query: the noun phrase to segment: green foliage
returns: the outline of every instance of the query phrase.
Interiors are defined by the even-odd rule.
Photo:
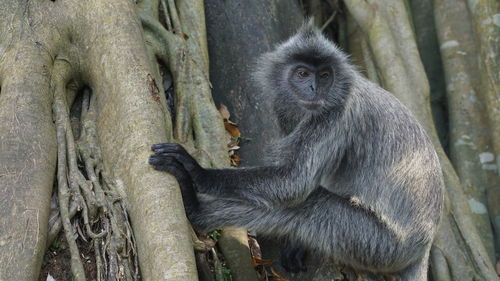
[[[221,231],[218,229],[215,230],[209,234],[210,238],[217,242],[221,235]]]
[[[232,277],[231,270],[227,268],[223,268],[223,271],[224,281],[233,281]]]

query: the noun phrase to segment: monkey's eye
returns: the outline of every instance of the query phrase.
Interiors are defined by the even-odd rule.
[[[309,72],[300,70],[301,71],[297,71],[297,76],[301,78],[307,78],[309,76]]]
[[[324,72],[320,74],[320,78],[324,79],[329,77],[329,73],[328,72]]]

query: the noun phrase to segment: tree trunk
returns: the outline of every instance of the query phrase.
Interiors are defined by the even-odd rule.
[[[347,7],[366,34],[382,77],[382,85],[396,95],[417,117],[432,139],[441,161],[447,190],[446,207],[440,230],[437,235],[432,255],[434,273],[436,280],[494,280],[498,279],[474,224],[459,180],[449,160],[445,154],[438,139],[432,119],[429,100],[429,86],[420,58],[406,8],[402,2],[388,1],[383,2],[350,0],[345,2]],[[471,274],[464,274],[463,269],[471,270]],[[474,264],[474,269],[469,268],[467,264]],[[451,240],[457,240],[455,245],[450,244]],[[457,246],[466,244],[466,249]],[[436,269],[444,269],[443,272]],[[457,255],[457,251],[462,253]],[[446,269],[451,269],[450,273]]]
[[[210,75],[213,88],[214,98],[217,104],[223,104],[227,105],[242,133],[243,143],[240,153],[242,160],[242,165],[249,166],[265,163],[263,147],[270,144],[279,137],[276,120],[272,113],[272,100],[269,93],[263,92],[251,79],[251,74],[257,58],[263,53],[271,50],[275,44],[287,38],[294,33],[302,22],[302,17],[300,9],[296,1],[283,0],[275,1],[261,1],[255,0],[245,1],[245,5],[237,1],[229,1],[207,0],[206,5],[208,40],[211,68]]]
[[[182,3],[168,9],[176,27],[183,28],[183,33],[166,30],[157,22],[159,1],[143,1],[138,6],[129,1],[97,1],[79,1],[31,2],[5,1],[0,4],[1,21],[0,40],[1,129],[2,202],[5,207],[1,223],[0,242],[0,280],[33,280],[37,278],[46,241],[50,195],[54,180],[56,153],[56,141],[51,109],[53,95],[63,96],[72,94],[67,85],[88,86],[96,97],[96,116],[100,149],[107,179],[112,178],[121,188],[117,190],[128,208],[137,246],[142,279],[147,280],[197,280],[190,232],[182,205],[181,197],[174,178],[165,173],[156,172],[147,163],[151,144],[173,140],[172,135],[201,151],[200,161],[210,166],[222,166],[228,163],[221,119],[211,100],[208,80],[204,74],[207,68],[207,53],[203,30],[204,23],[192,19],[203,20],[203,4],[200,0],[188,6]],[[59,198],[64,227],[70,247],[75,250],[68,209],[77,196],[91,180],[75,185],[74,178],[75,137],[69,131],[66,112],[70,110],[64,99],[54,105],[58,136],[59,158],[59,170],[68,168],[67,174],[58,172],[60,195],[71,200]],[[173,125],[167,108],[156,56],[170,66],[177,92],[177,120],[182,126]],[[76,280],[84,280],[80,258],[77,254],[72,256],[73,270]],[[149,31],[157,36],[153,38],[143,33],[140,18]],[[91,210],[91,202],[78,202],[85,212]],[[186,44],[184,34],[194,39]],[[179,60],[182,54],[188,54],[186,61]],[[189,59],[197,59],[195,64]]]
[[[47,25],[41,27],[40,22],[55,24],[53,19],[39,13],[31,14],[30,18],[25,17],[26,8],[39,11],[46,3],[31,3],[22,5],[17,1],[1,1],[0,6],[0,175],[0,203],[1,207],[0,222],[0,280],[36,280],[44,252],[47,235],[50,200],[56,167],[56,140],[51,110],[52,96],[49,91],[53,50],[60,35],[51,31]],[[49,38],[49,45],[42,38]]]
[[[450,156],[467,198],[474,221],[491,261],[494,262],[494,254],[493,237],[490,220],[487,209],[486,191],[488,187],[487,171],[483,167],[481,160],[484,154],[493,154],[487,117],[485,105],[481,102],[482,92],[479,86],[479,72],[476,47],[469,15],[464,1],[434,1],[437,34],[438,36],[447,86],[447,97],[449,113],[450,141]]]

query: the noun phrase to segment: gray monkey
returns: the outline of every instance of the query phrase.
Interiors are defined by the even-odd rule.
[[[265,91],[274,96],[274,109],[284,136],[275,147],[273,165],[257,167],[218,169],[204,169],[177,143],[154,144],[149,162],[156,169],[172,173],[179,180],[188,217],[197,230],[205,231],[224,226],[242,226],[261,234],[286,238],[290,242],[284,251],[283,265],[290,271],[302,270],[303,248],[312,249],[332,258],[337,262],[364,271],[387,274],[399,274],[403,281],[426,281],[429,251],[441,215],[443,202],[443,179],[438,157],[428,136],[409,110],[391,94],[364,78],[349,62],[345,54],[310,24],[306,24],[295,35],[271,52],[263,55],[258,62],[255,77]]]

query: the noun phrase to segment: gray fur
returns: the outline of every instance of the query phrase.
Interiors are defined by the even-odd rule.
[[[195,174],[190,172],[197,190],[201,208],[190,217],[194,225],[204,230],[233,225],[246,227],[262,234],[288,238],[332,257],[339,263],[376,273],[400,273],[403,281],[427,280],[427,256],[440,218],[443,200],[443,185],[440,165],[432,144],[425,132],[407,108],[391,94],[364,78],[350,65],[346,56],[317,30],[310,25],[306,25],[294,36],[260,59],[255,77],[264,90],[275,96],[275,109],[285,136],[275,147],[275,164],[265,167],[230,169],[209,169]],[[320,106],[313,110],[300,106],[294,92],[288,88],[287,72],[297,61],[296,57],[314,57],[331,65],[334,73],[334,82],[326,95],[321,97]]]

